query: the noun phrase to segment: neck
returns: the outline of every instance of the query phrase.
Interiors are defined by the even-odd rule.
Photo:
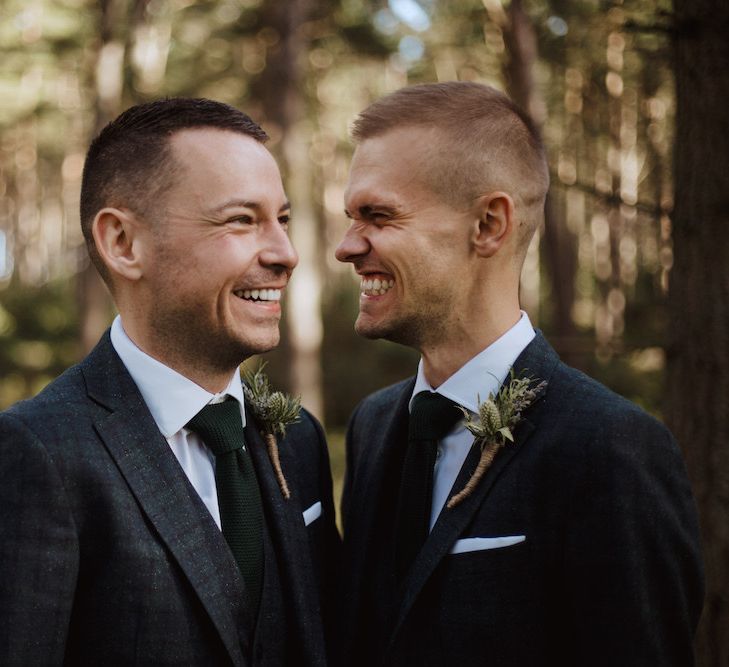
[[[424,345],[420,348],[423,364],[424,375],[428,382],[433,388],[437,388],[470,360],[489,346],[515,325],[522,316],[517,303],[514,307],[504,308],[501,312],[481,321],[480,326],[472,329],[467,327],[443,334],[440,340],[430,345]]]
[[[220,363],[214,364],[198,350],[192,352],[180,346],[176,346],[174,340],[166,341],[158,341],[152,336],[147,336],[144,331],[134,326],[134,321],[129,322],[123,318],[124,330],[131,341],[146,354],[190,380],[210,393],[216,394],[221,392],[227,388],[235,372],[237,372],[240,364],[234,361],[226,364]]]

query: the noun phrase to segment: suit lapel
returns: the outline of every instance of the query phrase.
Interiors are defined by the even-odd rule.
[[[239,617],[233,610],[243,595],[243,584],[223,537],[156,426],[134,383],[113,349],[107,333],[82,366],[89,396],[111,411],[96,421],[95,429],[120,470],[142,510],[192,586],[218,631],[234,664],[244,664],[239,633]]]
[[[523,419],[515,430],[515,442],[501,449],[484,477],[471,495],[453,509],[444,507],[423,547],[417,557],[403,587],[403,593],[391,637],[391,644],[418,595],[438,565],[447,554],[454,543],[465,531],[500,476],[510,463],[525,447],[530,436],[536,428],[537,422],[529,420],[537,403],[543,400],[549,389],[548,384],[546,390],[527,411]],[[539,331],[536,338],[531,342],[514,363],[517,375],[525,375],[548,382],[559,359]],[[480,459],[480,447],[473,445],[460,471],[449,497],[464,487]]]
[[[481,506],[501,473],[524,445],[534,429],[531,423],[524,420],[515,432],[515,445],[502,448],[491,466],[472,494],[453,509],[444,508],[438,518],[429,536],[418,555],[404,584],[402,600],[396,619],[393,635],[395,635],[424,585],[460,535],[462,535]],[[458,476],[450,496],[464,487],[480,458],[480,447],[473,445]]]
[[[286,601],[284,605],[292,607],[291,621],[295,626],[303,656],[299,656],[301,664],[314,664],[323,650],[324,640],[319,623],[313,621],[321,616],[317,590],[311,569],[305,566],[310,550],[297,479],[293,472],[298,469],[294,452],[295,444],[290,436],[278,442],[280,460],[291,494],[288,500],[283,497],[268,456],[266,445],[254,420],[247,411],[246,418],[245,439],[256,469],[266,518],[266,523],[271,536],[281,577],[281,587]]]

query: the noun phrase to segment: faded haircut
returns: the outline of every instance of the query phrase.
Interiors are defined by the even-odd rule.
[[[151,225],[159,214],[163,196],[174,183],[177,172],[170,143],[170,137],[181,130],[199,128],[217,128],[249,136],[262,144],[269,138],[264,130],[246,114],[226,104],[206,99],[190,98],[168,98],[131,107],[103,128],[91,144],[86,157],[83,171],[80,202],[81,226],[90,258],[109,287],[112,287],[109,273],[98,252],[92,234],[92,225],[97,212],[106,207],[125,207]]]
[[[524,253],[534,232],[543,220],[545,198],[550,183],[545,153],[539,134],[529,117],[503,93],[491,87],[471,82],[444,82],[410,86],[398,90],[376,101],[358,115],[353,125],[351,136],[357,144],[393,130],[412,127],[433,129],[440,139],[425,148],[427,158],[421,161],[426,186],[456,208],[467,206],[478,196],[495,191],[505,191],[515,200],[520,220],[518,235],[519,247]]]

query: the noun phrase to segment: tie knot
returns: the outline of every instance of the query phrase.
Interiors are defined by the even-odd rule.
[[[216,457],[241,448],[244,443],[241,415],[238,401],[233,399],[218,403],[208,404],[189,421],[186,427],[199,435]]]
[[[437,393],[425,391],[417,394],[413,399],[409,425],[409,437],[416,439],[440,439],[445,436],[458,421],[463,418],[463,414],[455,402]]]

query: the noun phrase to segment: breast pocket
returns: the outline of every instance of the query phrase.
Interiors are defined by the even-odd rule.
[[[322,511],[322,505],[320,501],[317,501],[305,510],[302,514],[305,526],[310,526],[314,522],[321,517]]]
[[[517,620],[524,605],[530,604],[530,597],[534,592],[531,584],[534,571],[530,564],[532,552],[530,542],[525,535],[509,535],[507,536],[462,538],[455,543],[441,564],[440,595],[455,602],[448,606],[449,614],[441,620],[448,625],[464,629],[470,627],[476,634],[489,626],[499,626],[511,618]]]
[[[526,535],[508,535],[510,536],[490,537],[479,537],[463,538],[456,541],[449,551],[451,555],[462,553],[495,549],[504,548],[518,544],[526,540]]]

